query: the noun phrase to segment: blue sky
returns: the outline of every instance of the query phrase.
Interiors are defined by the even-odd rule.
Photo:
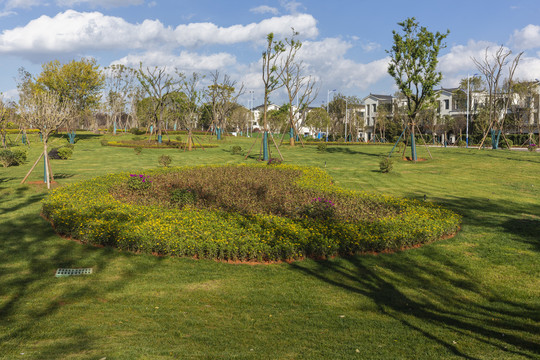
[[[175,67],[187,73],[195,71],[207,74],[217,69],[254,91],[256,105],[262,101],[260,62],[266,33],[272,31],[278,36],[289,36],[292,27],[299,31],[303,44],[301,55],[308,75],[316,77],[321,88],[319,97],[312,105],[319,105],[326,100],[327,91],[335,89],[343,94],[363,97],[371,93],[393,94],[396,89],[386,71],[388,60],[386,50],[392,46],[392,30],[398,29],[397,22],[413,16],[431,31],[451,31],[446,40],[447,47],[441,51],[439,68],[443,73],[443,87],[455,87],[460,79],[477,72],[470,57],[482,58],[487,47],[495,49],[502,44],[515,53],[525,51],[516,75],[523,80],[540,79],[540,1],[533,0],[373,1],[285,1],[244,0],[226,1],[194,0],[190,1],[155,0],[0,0],[0,90],[8,97],[15,97],[17,69],[22,66],[34,74],[39,73],[41,64],[54,59],[66,61],[84,56],[95,57],[101,66],[119,63],[135,66],[141,61],[146,65]],[[276,103],[284,102],[283,94],[278,92],[271,99]],[[247,105],[247,95],[240,101]]]

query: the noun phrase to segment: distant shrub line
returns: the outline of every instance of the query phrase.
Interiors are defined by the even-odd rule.
[[[137,147],[148,148],[172,148],[183,149],[187,147],[187,143],[171,140],[164,141],[161,143],[159,143],[155,140],[150,141],[146,140],[136,140],[114,141],[102,140],[101,144],[104,146],[121,147],[133,148]],[[216,144],[205,144],[193,143],[192,146],[194,148],[214,148],[219,146]]]

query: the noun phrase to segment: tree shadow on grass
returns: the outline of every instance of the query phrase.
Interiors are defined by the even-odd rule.
[[[535,358],[539,348],[535,338],[540,328],[521,320],[535,318],[536,310],[532,307],[516,302],[501,300],[496,292],[484,290],[475,277],[464,268],[435,251],[424,253],[428,258],[426,262],[416,260],[412,257],[402,257],[396,262],[396,255],[380,255],[375,260],[370,257],[353,257],[337,260],[317,262],[316,266],[301,262],[293,263],[289,266],[338,288],[372,300],[382,314],[391,318],[430,342],[436,343],[455,355],[467,359],[479,359],[478,352],[473,355],[455,341],[456,335],[472,339],[490,348],[490,352],[502,352],[509,356],[519,355],[528,358]],[[479,294],[483,296],[483,302],[467,300]],[[444,265],[432,264],[433,261]]]
[[[0,301],[0,325],[0,346],[0,353],[7,354],[11,350],[13,355],[25,349],[29,355],[33,352],[39,354],[38,358],[63,358],[72,354],[95,351],[100,340],[90,333],[86,327],[72,324],[65,324],[67,331],[60,335],[58,322],[65,317],[61,313],[65,305],[71,301],[92,301],[120,291],[139,275],[144,274],[148,268],[137,262],[130,263],[130,268],[115,274],[112,279],[108,277],[102,282],[99,278],[101,273],[106,273],[112,261],[123,256],[135,256],[131,254],[119,253],[113,249],[85,246],[72,241],[60,239],[54,232],[50,224],[39,216],[39,202],[44,194],[40,193],[10,201],[10,207],[5,207],[0,204],[0,213],[12,213],[8,220],[0,221]],[[85,268],[90,267],[94,269],[94,274],[79,277],[76,282],[65,278],[54,278],[56,268]],[[53,328],[47,338],[48,329],[52,324]],[[54,338],[59,335],[61,339]]]
[[[351,149],[351,147],[337,147],[329,146],[325,151],[331,154],[338,154],[359,155],[364,155],[372,157],[381,157],[379,156],[386,154],[384,153],[372,153],[361,151],[357,149]]]

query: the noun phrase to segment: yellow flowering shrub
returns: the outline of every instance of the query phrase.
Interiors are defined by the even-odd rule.
[[[139,192],[134,198],[126,189],[131,173],[112,174],[56,189],[43,201],[42,213],[54,226],[57,232],[91,244],[112,246],[130,251],[214,259],[247,261],[251,260],[266,261],[284,260],[354,254],[369,251],[395,250],[429,242],[458,231],[461,219],[457,214],[432,204],[413,200],[346,190],[336,187],[327,173],[317,168],[282,165],[273,168],[263,165],[238,165],[173,168],[165,168],[149,171],[144,175],[153,181],[146,197]],[[240,176],[232,176],[230,171],[238,171],[251,186],[256,186],[258,178],[264,184],[264,173],[269,171],[274,183],[287,182],[298,196],[280,198],[273,187],[263,189],[268,194],[268,210],[250,206],[229,208],[218,201],[229,201],[213,193],[198,195],[197,202],[176,206],[167,203],[167,197],[158,195],[169,191],[174,184],[198,184],[177,180],[190,174],[200,176],[206,171],[215,178],[221,173],[225,174],[217,183],[232,189],[241,185]],[[293,201],[304,201],[314,196],[335,207],[332,218],[306,216]],[[277,207],[274,197],[288,203]],[[230,179],[234,183],[228,186],[224,179]],[[259,189],[255,188],[252,196],[257,196]]]

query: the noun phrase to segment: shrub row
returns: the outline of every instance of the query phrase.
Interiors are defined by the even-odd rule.
[[[137,140],[116,141],[112,141],[102,140],[101,143],[103,146],[124,147],[133,148],[137,147],[148,148],[183,148],[187,147],[187,144],[183,142],[173,141],[163,141],[161,144],[154,140],[150,141],[144,140],[137,141]],[[200,147],[209,148],[214,148],[219,146],[216,144],[203,144],[202,146],[198,143],[192,143],[193,148],[202,148]]]
[[[128,182],[137,177],[126,173],[110,175],[56,189],[44,200],[42,210],[43,216],[50,220],[58,233],[75,238],[87,243],[111,246],[133,251],[225,260],[247,260],[270,261],[353,254],[369,251],[393,250],[425,243],[456,232],[459,228],[460,218],[457,214],[431,204],[412,200],[343,190],[333,185],[328,175],[319,169],[288,166],[276,166],[287,176],[297,173],[295,183],[300,189],[321,194],[320,198],[330,198],[347,199],[352,202],[368,204],[358,218],[336,217],[323,208],[330,203],[318,200],[320,209],[304,209],[303,216],[280,216],[270,212],[253,212],[227,211],[221,208],[198,208],[194,205],[200,197],[177,190],[171,193],[176,201],[183,202],[181,207],[171,207],[155,205],[134,205],[116,199],[111,192],[118,187],[127,188]],[[142,177],[151,187],[159,186],[160,176],[170,174],[179,176],[196,168],[164,169],[148,172]],[[251,168],[259,171],[262,166],[243,166],[238,167]],[[378,212],[372,209],[383,206],[387,209]],[[324,216],[310,216],[310,214],[327,214]]]

